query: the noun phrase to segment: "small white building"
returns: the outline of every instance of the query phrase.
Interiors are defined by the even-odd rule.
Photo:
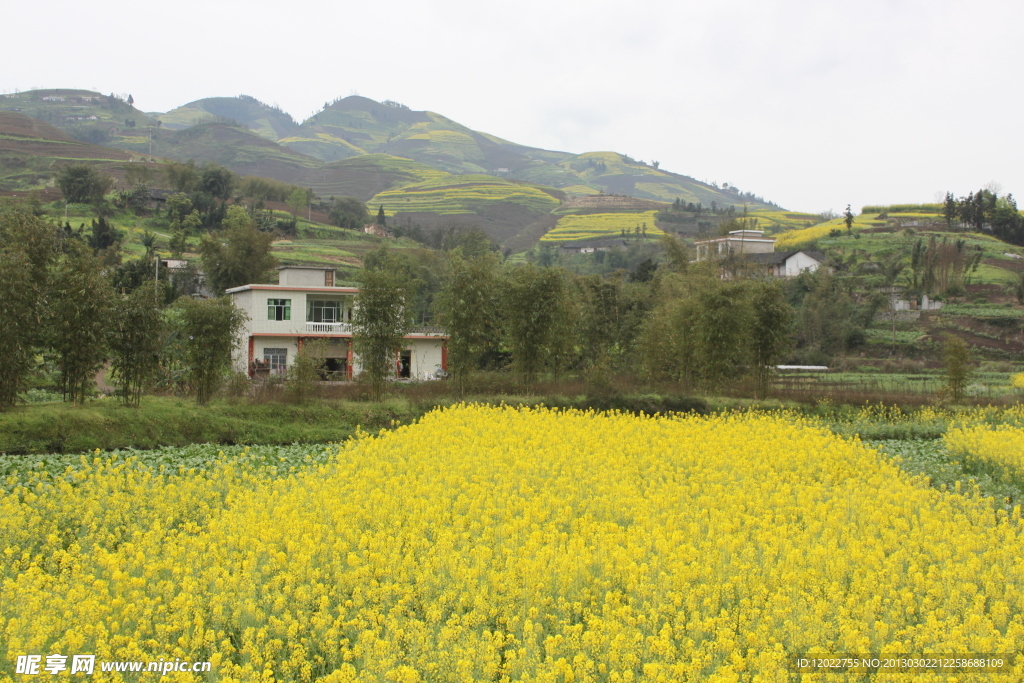
[[[755,271],[760,267],[764,267],[766,276],[782,278],[795,277],[802,272],[814,272],[825,262],[826,258],[824,254],[818,251],[802,250],[749,254],[745,259]]]
[[[324,342],[325,371],[329,379],[350,379],[361,370],[353,349],[353,319],[358,314],[355,304],[358,288],[335,286],[334,268],[286,267],[279,267],[279,285],[250,284],[226,290],[237,308],[245,312],[249,318],[240,336],[235,368],[253,378],[286,373],[305,344],[317,341]],[[423,329],[406,335],[406,343],[395,359],[395,377],[407,379],[430,379],[447,370],[446,336],[438,329]]]
[[[765,238],[762,230],[740,230],[730,231],[728,235],[714,239],[698,240],[694,242],[698,261],[745,254],[773,253],[775,242],[774,238]]]
[[[824,254],[817,251],[799,250],[775,252],[775,238],[766,238],[763,231],[755,230],[735,230],[725,236],[713,239],[694,241],[698,261],[714,259],[722,261],[722,278],[727,279],[741,275],[751,275],[783,278],[794,277],[803,272],[813,272],[823,265],[826,259]]]

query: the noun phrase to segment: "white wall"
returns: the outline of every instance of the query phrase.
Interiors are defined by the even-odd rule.
[[[308,287],[316,287],[333,286],[333,276],[331,279],[331,285],[326,284],[326,271],[323,269],[299,268],[284,268],[279,271],[279,284],[283,286]]]
[[[798,276],[800,272],[807,271],[812,272],[816,271],[820,264],[817,260],[813,258],[801,251],[788,258],[785,263],[785,276],[790,277]]]

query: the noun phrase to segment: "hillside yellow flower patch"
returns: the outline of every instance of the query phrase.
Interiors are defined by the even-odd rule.
[[[750,415],[657,418],[460,405],[429,414],[417,424],[349,441],[329,463],[279,475],[222,461],[210,470],[171,473],[97,460],[59,476],[10,483],[0,502],[0,677],[12,675],[15,656],[32,652],[93,653],[104,659],[210,661],[213,679],[236,681],[708,681],[789,682],[788,657],[801,653],[1012,653],[1024,646],[1024,540],[1019,513],[996,514],[988,501],[930,489],[856,441],[844,440],[792,416]],[[936,675],[878,674],[873,681],[953,681]],[[1014,673],[959,676],[960,681],[1019,681],[1021,664]],[[812,680],[861,680],[831,673]],[[97,672],[96,680],[118,680],[119,673]]]

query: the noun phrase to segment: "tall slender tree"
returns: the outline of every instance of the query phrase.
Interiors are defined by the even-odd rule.
[[[62,392],[66,400],[82,404],[94,383],[95,376],[108,357],[108,338],[113,300],[113,291],[103,269],[102,263],[96,259],[86,245],[76,240],[65,241],[65,254],[55,270],[52,292],[50,331],[50,345],[57,357],[57,365],[60,371]]]
[[[30,213],[21,209],[0,205],[0,300],[3,313],[4,358],[0,365],[0,411],[13,406],[34,365],[34,348],[44,342],[45,311],[49,309],[48,302],[51,267],[57,257],[57,229]]]
[[[499,329],[497,315],[499,293],[498,258],[493,252],[487,252],[469,260],[462,259],[461,251],[456,251],[450,256],[449,271],[434,302],[436,319],[447,331],[448,366],[452,375],[454,391],[460,397],[464,395],[467,383],[484,352],[494,344]]]
[[[381,400],[385,393],[388,379],[394,376],[398,356],[404,344],[404,337],[411,322],[410,285],[403,272],[385,259],[375,267],[362,272],[360,291],[356,298],[353,326],[354,350],[362,367],[362,371],[369,383],[374,400]]]
[[[159,356],[164,337],[164,325],[153,282],[148,282],[130,294],[118,297],[113,306],[112,323],[109,332],[109,343],[112,359],[111,369],[119,387],[119,392],[125,405],[139,406],[142,394],[159,367]]]

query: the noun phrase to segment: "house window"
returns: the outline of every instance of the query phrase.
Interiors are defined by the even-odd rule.
[[[319,300],[307,300],[307,322],[317,322],[332,323],[341,322],[341,301]]]
[[[272,374],[280,374],[285,372],[287,367],[287,348],[264,348],[263,352],[264,360],[269,367]]]
[[[290,320],[291,306],[291,299],[268,299],[268,320],[286,321]]]

